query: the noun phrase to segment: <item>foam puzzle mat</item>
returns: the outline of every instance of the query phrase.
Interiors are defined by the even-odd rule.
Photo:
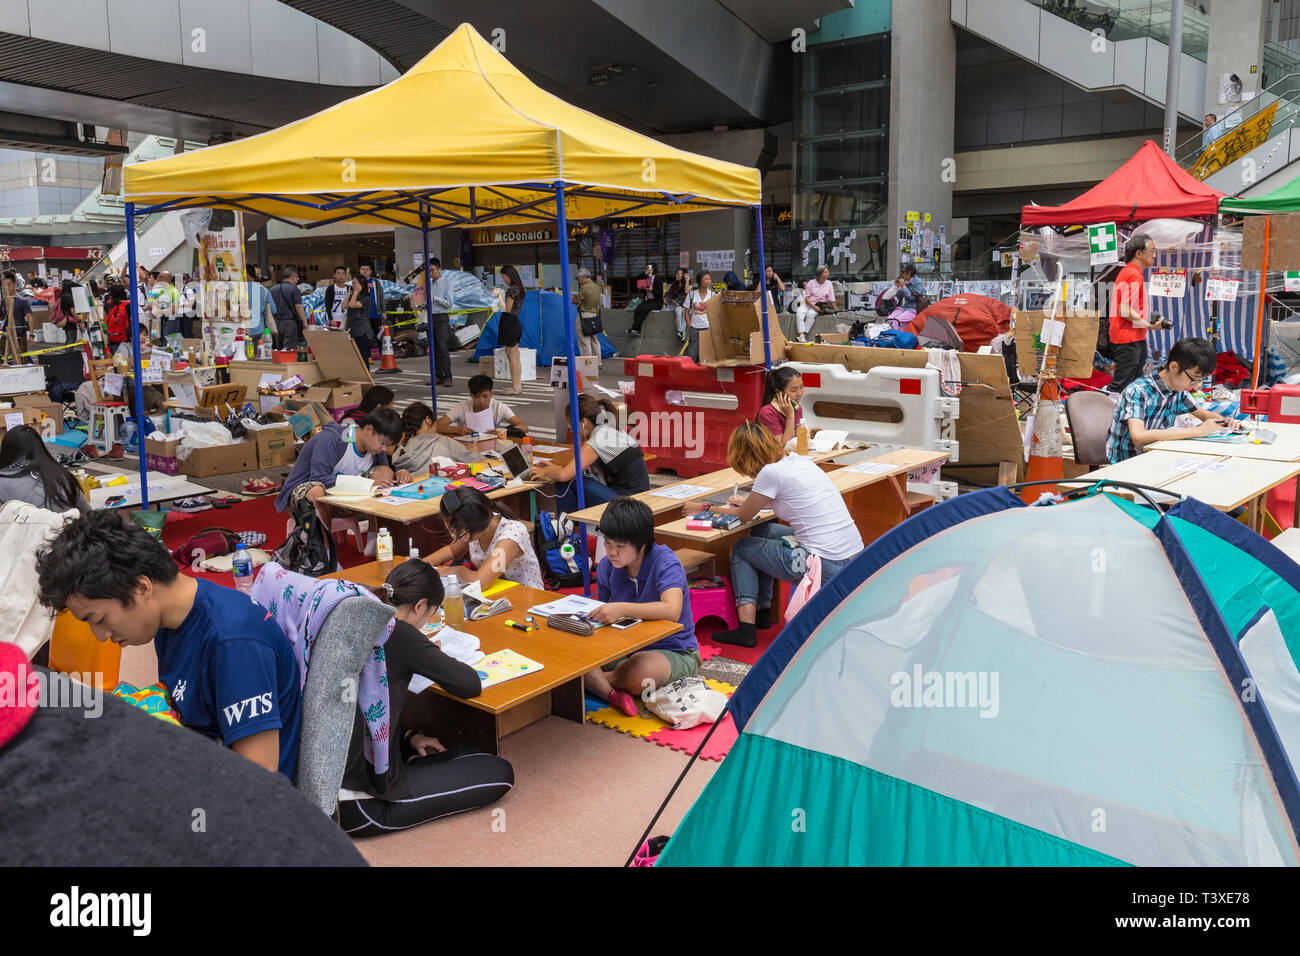
[[[652,714],[643,706],[636,717],[630,717],[603,702],[589,696],[586,701],[586,720],[637,738],[649,740],[660,746],[693,754],[712,724],[704,724],[685,730],[673,730],[670,723]],[[737,736],[730,714],[724,714],[721,725],[710,739],[707,747],[700,755],[702,759],[721,760],[729,751]],[[737,688],[733,685],[707,678],[706,683],[729,698]]]

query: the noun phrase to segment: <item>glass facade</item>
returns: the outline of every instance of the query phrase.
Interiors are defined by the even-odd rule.
[[[888,201],[890,33],[881,33],[809,46],[807,54],[797,58],[797,88],[794,131],[794,197],[792,215],[792,271],[797,281],[812,277],[823,262],[830,267],[832,278],[863,280],[884,276]]]
[[[103,158],[47,153],[38,153],[13,149],[0,149],[0,219],[72,213],[85,198],[100,185],[103,171]]]

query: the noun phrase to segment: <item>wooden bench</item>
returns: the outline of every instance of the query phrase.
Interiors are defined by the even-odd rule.
[[[693,573],[698,572],[705,575],[713,575],[715,571],[715,556],[707,552],[686,547],[673,550],[675,554],[681,563],[688,577]]]

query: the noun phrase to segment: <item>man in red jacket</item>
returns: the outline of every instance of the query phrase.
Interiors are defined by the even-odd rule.
[[[1162,318],[1149,312],[1144,272],[1155,263],[1155,243],[1146,233],[1137,233],[1130,238],[1124,248],[1126,264],[1117,277],[1113,288],[1109,325],[1109,334],[1115,366],[1113,379],[1110,387],[1113,392],[1122,392],[1125,387],[1143,375],[1147,354],[1146,336],[1149,330],[1169,327]]]

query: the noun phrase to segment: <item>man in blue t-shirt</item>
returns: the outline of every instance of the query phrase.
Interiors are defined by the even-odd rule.
[[[690,602],[688,582],[682,564],[671,549],[654,541],[654,516],[648,505],[631,497],[620,497],[608,503],[598,525],[607,550],[597,569],[597,598],[605,604],[588,614],[591,620],[609,625],[621,619],[677,621],[681,629],[639,651],[585,674],[585,688],[631,717],[638,712],[636,698],[644,692],[698,673],[701,663]]]
[[[159,674],[184,725],[216,739],[253,762],[293,779],[299,740],[301,678],[291,644],[267,612],[238,591],[180,574],[174,560],[155,538],[116,511],[95,511],[72,521],[37,556],[40,602],[53,611],[67,610],[89,625],[96,638],[126,647],[155,642]]]

